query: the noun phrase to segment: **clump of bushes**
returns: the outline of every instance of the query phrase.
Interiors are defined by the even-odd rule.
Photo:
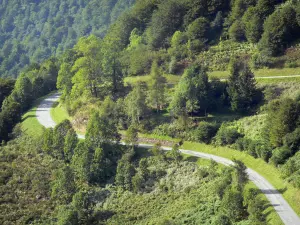
[[[196,128],[189,132],[189,138],[187,138],[191,141],[202,142],[207,144],[211,142],[212,139],[216,134],[218,130],[219,126],[215,123],[204,122],[200,122],[197,128]]]
[[[236,141],[237,140],[242,137],[242,133],[241,135],[236,128],[228,126],[227,124],[223,123],[217,133],[215,137],[214,138],[214,144],[217,145],[222,146],[227,145],[231,145],[235,143]]]
[[[181,126],[177,121],[170,124],[163,124],[156,127],[153,131],[154,134],[162,136],[169,136],[173,138],[181,138],[190,141],[205,143],[207,144],[211,142],[213,138],[216,134],[218,130],[219,126],[217,123],[211,123],[203,121],[199,123],[198,127],[188,128]],[[191,125],[189,125],[185,127],[191,127]]]
[[[245,151],[252,156],[256,158],[261,158],[265,161],[268,162],[272,154],[272,147],[265,141],[257,140],[253,140],[245,138],[238,138],[236,142],[233,147],[238,150],[241,151]]]

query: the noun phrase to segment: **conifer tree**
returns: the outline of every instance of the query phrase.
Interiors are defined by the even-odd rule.
[[[149,102],[151,106],[153,106],[156,108],[157,112],[162,109],[166,101],[165,91],[166,85],[166,79],[162,74],[162,73],[159,69],[158,64],[155,60],[152,65],[151,72],[151,81],[149,86],[148,99]]]

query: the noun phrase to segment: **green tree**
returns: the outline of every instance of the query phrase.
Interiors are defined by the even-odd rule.
[[[123,156],[119,161],[118,163],[116,176],[115,179],[116,184],[126,190],[132,190],[132,177],[134,176],[135,170],[131,163],[131,155],[127,153],[123,155]]]
[[[263,53],[270,56],[275,56],[279,54],[283,53],[283,51],[287,46],[290,43],[294,40],[299,37],[299,30],[300,28],[295,19],[296,17],[295,6],[294,8],[292,1],[283,5],[283,7],[278,7],[273,14],[270,15],[266,20],[264,24],[264,32],[260,41],[260,48]]]
[[[57,218],[58,219],[57,224],[60,225],[78,225],[79,223],[78,218],[78,214],[76,210],[71,206],[67,206],[63,205],[64,206],[60,206],[58,211]]]
[[[75,148],[73,158],[72,156],[71,166],[74,171],[75,177],[80,181],[78,182],[84,183],[89,182],[90,178],[91,155],[90,151],[85,142],[79,142]]]
[[[150,26],[148,29],[148,40],[151,46],[155,48],[164,47],[168,44],[167,38],[172,36],[175,31],[179,29],[182,24],[183,20],[184,11],[185,11],[183,4],[181,2],[174,0],[167,0],[169,1],[164,1],[158,5],[158,9],[152,15]]]
[[[242,19],[244,26],[245,30],[245,34],[248,41],[252,43],[257,43],[260,39],[262,35],[263,31],[263,19],[260,14],[259,9],[260,8],[254,7],[249,7]]]
[[[243,205],[243,197],[241,192],[236,190],[233,190],[229,188],[230,189],[227,189],[222,200],[221,205],[221,210],[232,222],[236,222],[240,221],[244,219],[246,215],[245,213],[246,211]]]
[[[2,111],[0,113],[0,142],[9,140],[9,135],[13,130],[14,126],[19,122],[21,121],[21,105],[13,100],[5,101],[9,99],[7,98],[4,102],[2,107]]]
[[[229,35],[230,39],[234,40],[232,41],[240,42],[245,40],[245,34],[244,25],[241,21],[237,20],[230,26],[229,31]]]
[[[166,78],[164,77],[159,69],[158,65],[156,61],[154,61],[152,65],[151,72],[151,81],[149,85],[148,98],[148,100],[151,106],[153,106],[156,108],[157,112],[162,109],[166,101],[165,91],[166,87]]]
[[[89,37],[81,38],[75,47],[75,50],[83,56],[76,60],[74,65],[71,70],[75,72],[75,74],[72,79],[73,86],[72,91],[72,96],[75,98],[83,94],[93,97],[102,97],[108,91],[107,88],[106,81],[101,64],[102,59],[101,50],[101,40],[93,35]]]
[[[230,100],[231,105],[231,109],[235,111],[242,112],[248,111],[252,106],[258,103],[258,91],[256,87],[256,83],[254,77],[254,75],[246,63],[240,60],[236,59],[232,59],[230,63],[230,70],[229,85],[227,90]]]
[[[23,111],[27,109],[30,105],[32,98],[32,84],[29,78],[24,75],[26,74],[22,74],[17,80],[14,89],[14,93],[13,93],[16,98],[15,99],[21,106]]]
[[[104,152],[102,148],[96,148],[94,152],[94,155],[92,160],[90,172],[91,174],[91,182],[99,183],[103,181],[104,181],[106,175],[105,172],[106,172],[105,169],[106,164],[104,156]]]
[[[11,93],[14,87],[15,81],[11,79],[6,79],[0,78],[0,105],[1,107],[2,103],[6,97],[8,97]]]
[[[199,17],[201,18],[198,18],[191,23],[189,25],[187,28],[187,32],[186,32],[189,39],[189,42],[191,42],[189,46],[193,46],[193,48],[188,49],[194,54],[202,50],[205,46],[208,41],[209,31],[208,33],[210,26],[209,27],[209,22],[206,18],[202,17]]]
[[[237,189],[237,190],[241,191],[243,190],[245,185],[247,184],[249,180],[247,172],[246,173],[247,168],[244,164],[244,163],[238,160],[234,160],[234,164],[233,166],[234,170],[233,177],[233,184]]]
[[[284,99],[282,100],[276,100],[270,103],[268,107],[268,118],[266,128],[269,138],[271,145],[275,147],[281,146],[283,143],[283,138],[289,133],[293,132],[299,123],[299,118],[300,108],[299,103],[291,99]]]
[[[210,100],[209,90],[210,88],[206,71],[202,66],[198,66],[193,65],[185,71],[185,72],[176,88],[175,93],[170,105],[170,108],[174,115],[178,116],[187,114],[189,112],[193,114],[201,110],[207,116],[207,110],[209,106],[209,98]]]
[[[59,159],[64,159],[64,151],[65,139],[67,135],[69,130],[72,129],[72,126],[69,120],[64,120],[54,128],[53,133],[53,153],[52,151],[53,156]]]
[[[126,137],[125,142],[127,145],[131,145],[133,149],[137,144],[138,146],[138,132],[137,128],[133,125],[131,125],[126,132]]]
[[[266,201],[262,200],[260,196],[256,196],[255,198],[250,201],[248,205],[248,209],[247,210],[250,215],[249,218],[252,224],[265,224],[266,222],[266,217],[263,212],[265,211],[266,207]]]
[[[111,85],[109,89],[111,95],[117,98],[119,93],[123,88],[124,86],[122,77],[123,77],[122,71],[121,64],[119,60],[120,53],[123,47],[121,41],[118,37],[113,37],[109,35],[107,35],[104,39],[102,45],[101,50],[102,56],[103,54],[102,64],[103,72],[104,72],[107,79]]]
[[[147,114],[148,109],[146,104],[146,100],[145,91],[144,91],[141,83],[138,83],[128,95],[126,96],[125,101],[125,112],[127,115],[132,124],[138,124],[140,123],[140,119],[141,117],[145,117]]]
[[[78,143],[78,138],[76,133],[74,129],[72,128],[70,129],[69,129],[65,138],[64,147],[64,157],[65,161],[70,162],[71,162],[73,154],[74,154],[74,150],[76,147]]]
[[[76,187],[74,179],[74,175],[72,169],[68,166],[64,166],[63,168],[56,170],[53,174],[53,179],[54,179],[51,185],[52,190],[51,195],[53,198],[57,199],[63,203],[66,204],[70,202],[71,202],[73,194],[75,194],[76,190]]]
[[[120,141],[120,135],[118,132],[116,121],[113,120],[109,117],[104,116],[100,116],[99,112],[93,112],[89,120],[87,127],[86,138],[88,146],[94,148],[98,147],[102,147],[105,143],[107,144]]]
[[[171,46],[168,50],[170,56],[175,57],[176,60],[180,60],[186,57],[187,55],[187,47],[188,37],[186,33],[187,32],[176,31],[173,35],[171,39]]]
[[[91,201],[87,192],[83,191],[78,191],[80,192],[75,193],[72,199],[72,203],[71,204],[73,208],[77,213],[78,219],[80,223],[80,224],[84,224],[89,223],[89,218],[92,212],[91,208]]]
[[[49,128],[45,130],[43,134],[43,145],[42,147],[45,152],[47,152],[47,154],[52,154],[54,144],[53,141],[54,141],[53,138],[53,128]]]
[[[169,154],[174,161],[178,164],[179,162],[182,158],[182,157],[179,150],[179,146],[178,144],[174,144],[171,151],[170,150],[170,154]]]
[[[161,147],[161,143],[156,143],[150,150],[151,153],[160,160],[165,158],[164,151]]]

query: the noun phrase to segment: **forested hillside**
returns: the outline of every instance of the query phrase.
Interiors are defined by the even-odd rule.
[[[102,38],[112,22],[116,21],[117,17],[133,4],[134,0],[101,0],[97,1],[81,0],[69,0],[64,1],[54,0],[46,0],[38,1],[32,0],[28,1],[14,0],[4,0],[0,2],[0,77],[16,77],[21,70],[30,63],[41,62],[51,56],[58,56],[65,50],[73,47],[79,37],[89,35],[92,33]]]
[[[194,150],[214,149],[214,153],[231,158],[230,152],[246,161],[251,158],[252,168],[264,172],[269,182],[276,186],[299,215],[300,189],[300,86],[297,79],[286,83],[257,83],[254,72],[260,68],[295,68],[299,66],[300,14],[300,5],[299,1],[261,0],[137,0],[134,5],[118,18],[118,14],[134,2],[126,1],[35,2],[18,4],[8,1],[2,3],[1,41],[3,38],[2,76],[19,76],[16,80],[0,79],[0,101],[2,105],[0,113],[0,178],[1,208],[0,222],[42,224],[239,224],[282,224],[270,211],[265,211],[268,206],[257,190],[249,188],[246,166],[240,161],[236,161],[234,166],[225,169],[212,163],[197,167],[195,157],[184,158],[179,151],[180,146],[202,146]],[[22,117],[27,110],[40,102],[40,97],[58,90],[61,94],[59,105],[70,120],[64,120],[54,128],[44,129],[37,123],[35,107]],[[227,70],[228,76],[222,80],[209,76],[210,71]],[[149,140],[154,145],[150,152],[137,148],[137,143]],[[160,141],[174,146],[170,152],[163,152]],[[76,132],[85,133],[85,140],[79,140]],[[29,17],[16,16],[16,12],[22,12]],[[263,168],[270,168],[278,177],[271,174]],[[18,70],[28,64],[27,68],[18,74]],[[24,124],[29,118],[36,123]],[[126,142],[125,146],[119,144],[121,140]]]

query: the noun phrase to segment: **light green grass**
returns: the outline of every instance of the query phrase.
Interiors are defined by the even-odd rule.
[[[257,83],[262,84],[273,84],[290,83],[296,83],[300,82],[300,77],[287,77],[283,78],[267,78],[269,79],[263,78],[256,78]]]
[[[151,81],[151,76],[149,75],[142,75],[144,76],[127,77],[124,80],[125,86],[127,82],[128,84],[133,85],[134,85],[138,83],[138,82],[142,82],[149,83],[150,79]],[[179,82],[181,76],[180,75],[164,74],[165,78],[166,77],[168,85],[169,84],[175,84]]]
[[[157,135],[153,134],[147,134],[139,133],[139,137],[144,138],[155,139],[163,141],[171,141],[175,142],[175,143],[180,141],[180,139],[172,138],[168,136]]]
[[[215,147],[208,145],[197,143],[185,142],[182,149],[188,149],[192,150],[211,154],[219,156],[230,159],[235,159],[240,160],[248,167],[256,171],[266,179],[278,190],[283,192],[284,197],[295,211],[300,216],[300,190],[293,187],[280,178],[281,175],[279,170],[273,166],[265,162],[261,159],[256,159],[244,152],[237,151],[226,147]]]
[[[55,92],[51,92],[51,93],[38,99],[34,102],[33,107],[22,116],[22,121],[21,123],[22,131],[31,136],[38,136],[42,134],[44,129],[44,128],[38,121],[36,115],[36,111],[39,104],[46,98],[54,93]]]
[[[285,76],[296,75],[300,75],[300,68],[284,68],[282,69],[263,69],[255,70],[254,73],[255,77],[261,77],[280,76]],[[210,78],[215,77],[213,78],[225,79],[229,77],[229,72],[227,71],[211,71],[213,72],[209,72],[208,75]],[[263,80],[268,80],[272,82],[275,80],[282,80],[278,78],[275,79],[260,79]]]
[[[31,136],[38,136],[42,134],[44,129],[44,128],[38,121],[36,117],[36,111],[37,107],[33,107],[33,108],[23,115],[22,119],[21,128],[22,126],[22,131]]]
[[[290,77],[292,78],[276,78],[272,79],[260,78],[258,77],[282,76],[296,75],[300,75],[300,67],[298,68],[294,68],[272,69],[265,69],[255,70],[254,73],[258,83],[272,83],[287,82],[300,81],[300,78]],[[142,75],[144,76],[127,77],[124,79],[124,83],[127,84],[134,85],[138,83],[139,82],[143,82],[147,83],[151,80],[151,76],[149,75]],[[210,71],[212,72],[208,72],[209,79],[210,78],[227,79],[229,76],[229,72],[227,71]],[[167,79],[168,84],[177,84],[179,81],[181,76],[179,75],[166,74],[164,75]]]
[[[54,122],[57,124],[61,123],[62,121],[67,119],[70,120],[72,119],[69,115],[67,111],[63,105],[58,103],[60,101],[56,102],[53,106],[50,111],[51,116]]]
[[[264,76],[262,77],[269,76],[283,76],[296,75],[300,75],[300,68],[298,67],[296,68],[292,68],[274,69],[262,69],[254,71],[256,77],[257,76]]]

